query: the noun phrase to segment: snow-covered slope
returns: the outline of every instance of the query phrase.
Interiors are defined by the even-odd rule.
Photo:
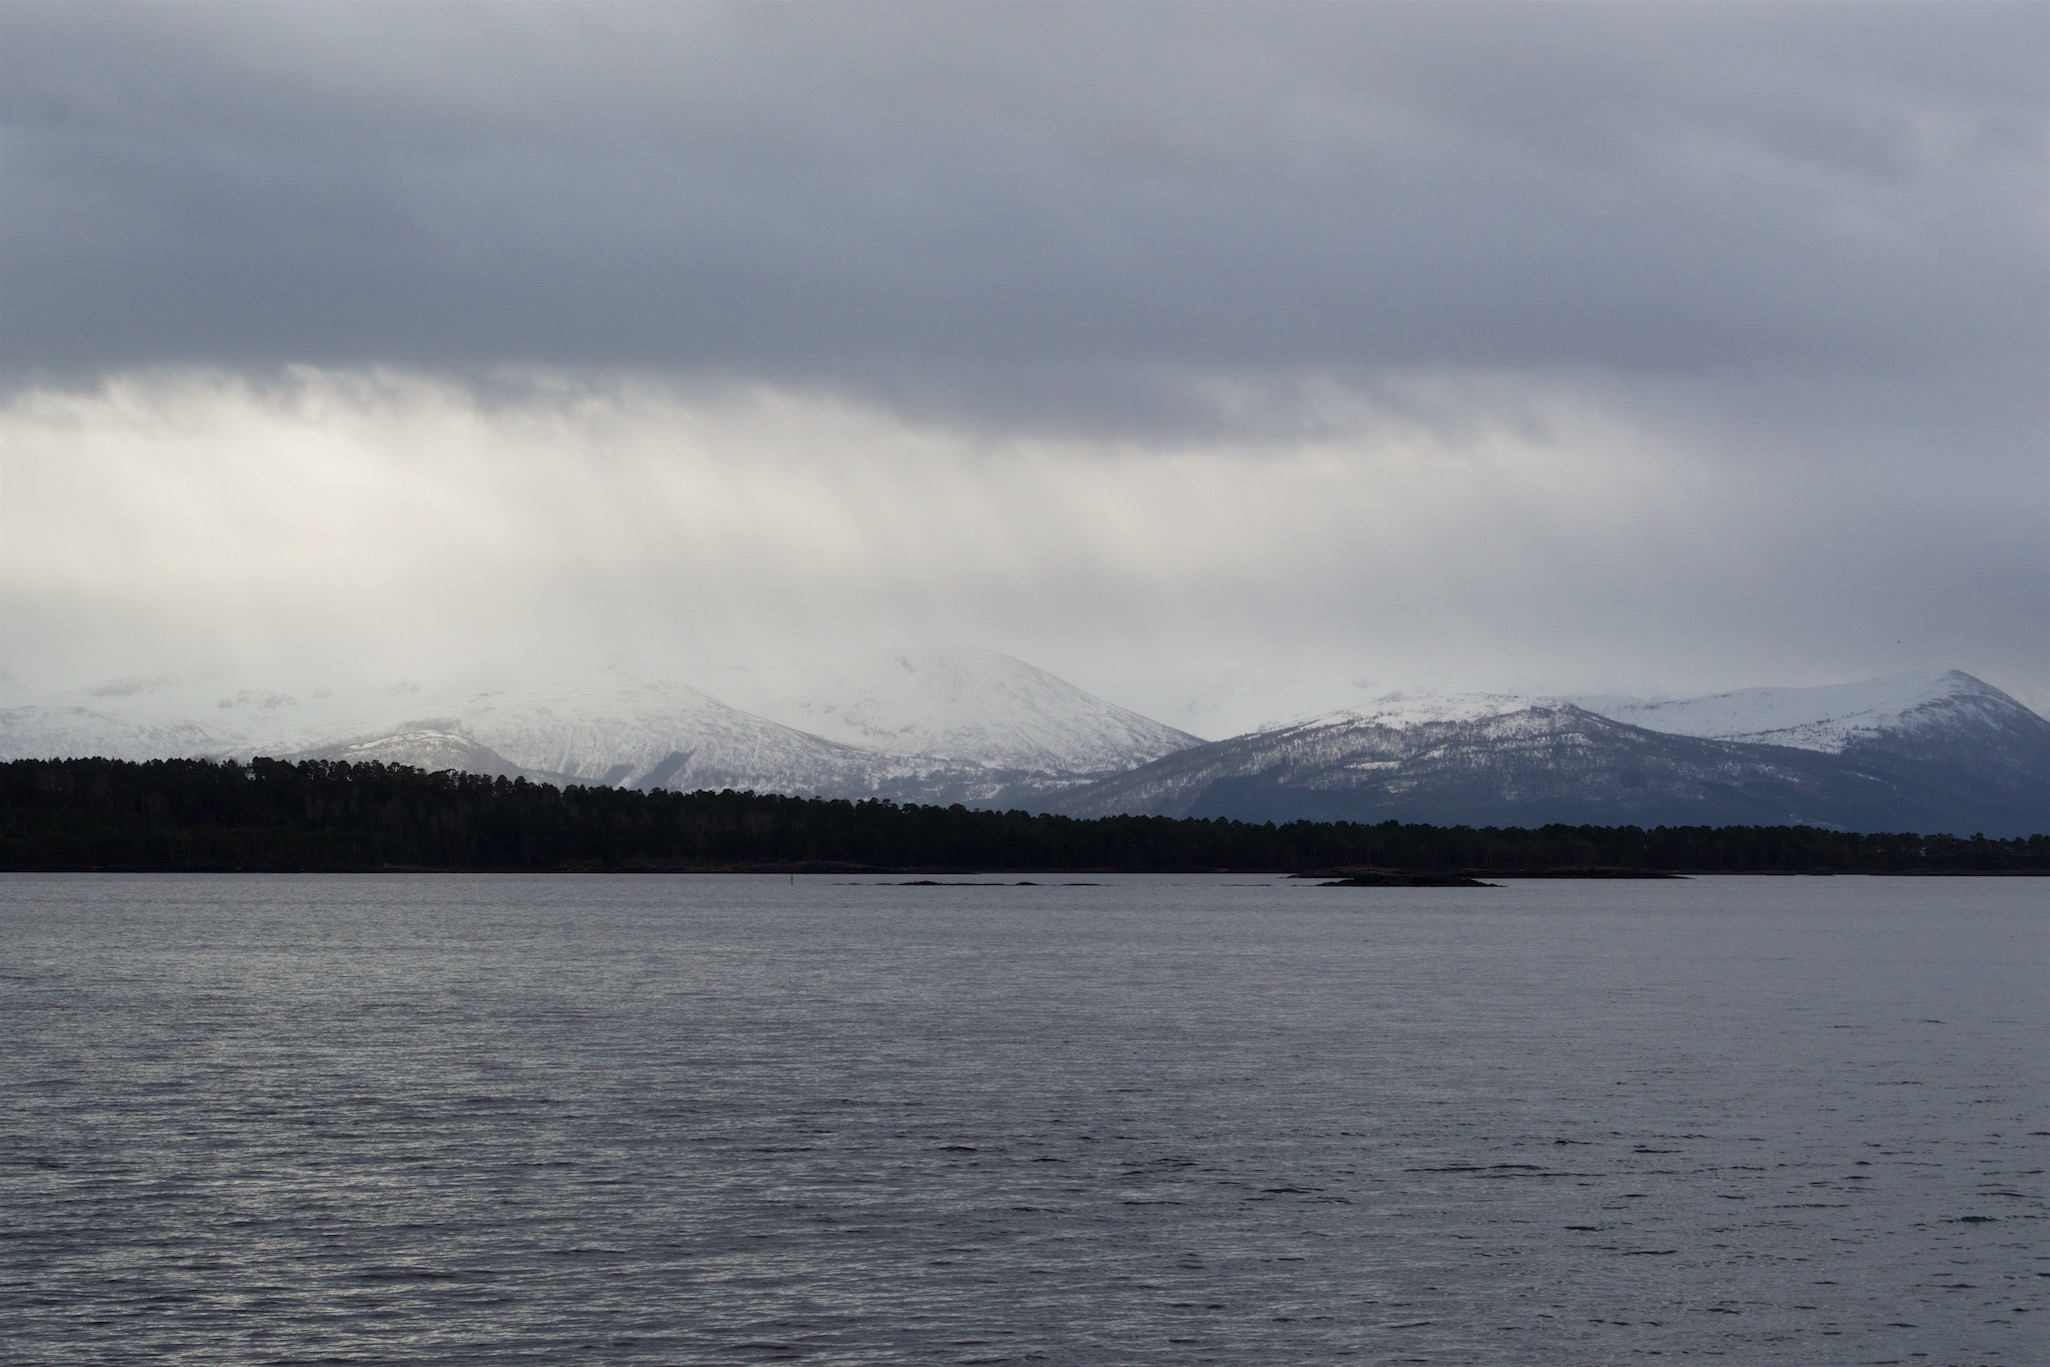
[[[307,708],[298,697],[273,689],[223,688],[215,681],[160,677],[119,679],[95,687],[48,695],[30,694],[16,687],[17,703],[0,710],[0,759],[85,757],[96,756],[140,761],[163,758],[241,756],[274,752],[323,710],[334,711],[323,699]]]
[[[762,705],[764,714],[822,736],[899,755],[917,755],[1028,773],[1064,775],[1117,772],[1200,743],[1198,738],[1102,700],[1045,671],[993,650],[961,649],[949,651],[890,651],[868,655],[812,676],[802,689]]]
[[[1905,673],[1846,684],[1795,688],[1756,688],[1672,701],[1653,701],[1608,697],[1568,698],[1570,702],[1609,718],[1664,733],[1777,745],[1836,753],[1857,742],[1890,733],[1907,734],[1952,728],[1973,722],[2003,722],[2029,710],[2007,695],[1966,673],[1954,671]]]
[[[282,757],[294,759],[329,759],[355,764],[377,763],[409,767],[434,772],[451,770],[494,777],[520,778],[535,775],[461,732],[458,723],[450,719],[403,723],[386,732],[297,749],[287,749]]]
[[[191,721],[172,718],[123,716],[111,711],[81,706],[26,705],[0,709],[0,760],[99,757],[137,761],[173,757],[218,756],[237,749],[240,732],[209,728]]]
[[[733,708],[681,683],[609,674],[519,689],[476,694],[410,708],[408,714],[344,734],[305,737],[293,753],[322,758],[373,758],[428,767],[460,767],[492,772],[501,764],[546,780],[684,790],[727,787],[798,793],[872,792],[888,775],[877,757]]]
[[[321,688],[310,706],[285,693],[156,679],[122,680],[71,696],[38,698],[0,711],[0,758],[50,758],[97,755],[129,759],[268,755],[388,763],[579,783],[684,789],[729,787],[793,793],[1008,805],[1197,743],[1196,739],[1095,698],[1049,674],[994,652],[874,657],[788,701],[785,722],[737,709],[678,682],[608,674],[504,691],[421,697],[404,686],[355,706]]]

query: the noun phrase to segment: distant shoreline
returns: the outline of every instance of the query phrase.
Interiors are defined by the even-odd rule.
[[[318,867],[162,865],[48,866],[0,863],[0,875],[260,876],[386,876],[659,877],[866,877],[912,879],[1033,876],[1042,878],[1114,876],[1268,876],[1285,879],[1298,876],[1277,870],[1249,868],[1203,869],[1008,868],[992,866],[973,870],[863,867],[821,871],[794,866],[682,867],[322,866]],[[1303,883],[1305,887],[1469,887],[1501,882],[1581,881],[1682,881],[1705,877],[1781,878],[1786,879],[1844,877],[1967,879],[2050,877],[2050,871],[2040,869],[1847,871],[1831,870],[1659,870],[1625,875],[1559,875],[1540,872],[1454,869],[1426,871],[1415,877],[1349,878]],[[893,883],[900,887],[958,887],[984,884],[921,881]],[[986,886],[1043,886],[1033,882]]]
[[[2005,838],[1832,831],[1808,826],[1639,827],[1559,824],[1535,828],[1304,821],[1260,824],[1222,819],[1115,816],[1093,818],[734,792],[676,793],[544,785],[458,773],[327,761],[126,761],[83,759],[0,763],[0,871],[172,873],[556,872],[901,875],[1168,873],[1304,874],[1376,884],[1505,879],[1604,879],[1719,874],[2050,875],[2050,834]]]
[[[1011,866],[991,864],[974,867],[782,864],[597,865],[517,866],[495,865],[356,865],[280,866],[213,864],[164,864],[42,865],[0,862],[0,874],[216,875],[261,874],[364,876],[487,875],[665,877],[885,878],[921,880],[896,886],[986,886],[941,880],[1002,877],[1187,876],[1265,876],[1301,882],[1303,886],[1468,886],[1460,880],[1629,882],[1676,881],[1707,877],[1806,878],[1857,877],[1906,878],[2050,878],[2050,869],[2030,867],[1965,869],[1864,869],[1802,868],[1778,869],[1680,868],[1553,870],[1471,868],[1369,868],[1307,872],[1265,867],[1191,867]],[[1042,886],[1032,882],[989,886]]]

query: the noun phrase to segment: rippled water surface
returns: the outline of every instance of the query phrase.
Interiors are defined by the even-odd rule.
[[[1746,1363],[2050,1363],[2050,881],[1733,879],[1459,889],[1324,889],[1251,878],[1105,878],[1096,886],[895,887],[814,877],[0,877],[0,1340],[27,1362],[1262,1362],[1603,1363],[1697,1354]]]

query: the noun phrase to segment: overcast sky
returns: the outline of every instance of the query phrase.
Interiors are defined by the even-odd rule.
[[[945,640],[1009,650],[1123,702],[1212,734],[1370,686],[1675,693],[1959,666],[2045,707],[2050,681],[2050,5],[1900,5],[126,5],[9,3],[0,15],[0,635],[15,680],[46,691],[127,675],[216,671],[271,686],[556,677],[615,665],[705,679],[772,660]]]

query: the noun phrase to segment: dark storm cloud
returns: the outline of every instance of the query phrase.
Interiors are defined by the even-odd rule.
[[[2046,358],[2045,141],[2050,10],[2042,6],[611,6],[151,6],[11,4],[4,9],[0,365],[16,375],[69,375],[156,364],[384,363],[467,371],[507,365],[625,367],[871,387],[992,408],[1115,407],[1121,375],[1575,369],[1666,377],[1844,373],[1893,378],[1989,368],[2034,375]]]

